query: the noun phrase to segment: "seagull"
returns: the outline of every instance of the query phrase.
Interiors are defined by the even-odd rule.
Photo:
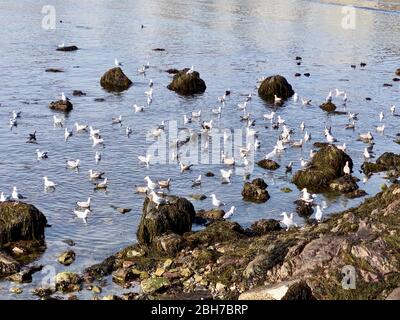
[[[147,105],[150,106],[150,104],[151,104],[153,100],[152,96],[148,96],[147,99]]]
[[[77,132],[87,131],[88,127],[88,125],[81,125],[76,122],[74,124],[76,129],[76,133]]]
[[[395,105],[392,105],[390,108],[390,109],[392,116],[395,112],[395,108],[396,109]]]
[[[47,159],[48,157],[48,152],[46,151],[41,151],[38,149],[36,149],[37,157],[38,160]]]
[[[326,102],[331,102],[332,100],[332,92],[331,90],[328,94],[327,99],[326,97]]]
[[[227,182],[230,183],[230,178],[232,174],[232,170],[226,170],[228,171],[221,169],[220,168],[221,177],[222,175],[223,182]]]
[[[300,159],[301,167],[307,167],[309,165],[309,161],[306,160],[302,158]]]
[[[228,219],[233,215],[236,210],[237,209],[233,206],[231,206],[230,210],[224,214],[223,219]]]
[[[56,186],[57,185],[53,182],[47,179],[49,178],[46,176],[44,176],[43,179],[44,181],[44,185],[45,189],[48,189],[53,188],[53,190]]]
[[[116,57],[114,60],[114,63],[117,68],[118,67],[122,66],[122,65],[117,59]]]
[[[185,115],[183,115],[183,120],[185,125],[191,123],[192,121],[192,120],[189,116],[189,118]]]
[[[311,138],[311,132],[310,134],[306,131],[305,135],[304,136],[304,142],[306,142],[310,140]]]
[[[285,170],[285,174],[293,172],[292,171],[293,163],[291,160],[287,166],[286,164]]]
[[[221,160],[222,160],[224,164],[229,165],[235,165],[235,161],[234,157],[230,158],[227,158],[225,155],[224,151],[222,151],[221,154]]]
[[[212,202],[213,206],[218,207],[226,205],[221,201],[222,200],[217,199],[215,194],[211,194],[210,197],[212,198]]]
[[[310,148],[309,156],[311,160],[315,155],[317,152],[315,150],[311,149]]]
[[[200,175],[199,174],[198,178],[192,181],[193,182],[192,187],[200,186],[201,184],[201,180],[202,176]]]
[[[97,151],[96,151],[95,156],[95,160],[97,166],[101,160],[101,153]]]
[[[263,117],[265,120],[270,120],[272,122],[275,116],[275,112],[273,111],[269,114],[264,114]]]
[[[302,103],[303,107],[305,105],[310,105],[312,101],[311,99],[305,99],[301,98]]]
[[[161,136],[164,132],[165,131],[161,128],[155,128],[157,129],[153,129],[150,133],[153,137],[157,138]]]
[[[187,74],[192,74],[194,71],[194,66],[192,65],[190,69],[185,73]]]
[[[7,195],[4,195],[3,191],[2,193],[1,191],[0,198],[0,202],[4,202],[12,200],[11,199],[11,197]]]
[[[148,89],[150,90],[144,92],[146,96],[152,97],[153,95],[153,88]]]
[[[148,85],[151,89],[153,86],[153,81],[154,80],[150,79]]]
[[[58,117],[55,115],[53,115],[53,123],[54,127],[58,127],[58,126],[62,127],[63,125],[63,123],[64,119],[60,117]]]
[[[36,133],[37,133],[35,129],[33,132],[34,133],[29,133],[28,140],[27,142],[33,143],[37,141],[36,137]]]
[[[275,147],[276,147],[275,154],[277,150],[278,151],[281,152],[285,150],[287,148],[283,145],[283,141],[282,140],[278,140]]]
[[[213,120],[208,121],[210,122],[204,121],[202,122],[201,125],[204,130],[208,130],[212,129],[213,124]]]
[[[315,194],[311,195],[307,190],[307,188],[304,188],[301,190],[302,194],[301,200],[307,202],[307,203],[311,203],[315,200],[313,199],[317,196]]]
[[[345,91],[340,91],[340,90],[336,88],[335,90],[336,92],[336,97],[340,96],[344,96],[345,95]]]
[[[366,159],[369,159],[373,157],[371,153],[369,152],[367,148],[364,148],[364,150],[363,154]]]
[[[371,133],[372,132],[367,132],[367,134],[360,134],[359,137],[362,141],[370,142],[371,141],[374,139]]]
[[[385,125],[380,125],[382,126],[377,126],[376,129],[378,133],[383,133],[385,129]]]
[[[316,218],[317,222],[321,222],[322,218],[323,212],[320,206],[321,205],[317,205],[315,216],[315,220]]]
[[[68,128],[65,128],[64,135],[64,140],[67,141],[69,137],[71,137],[73,134],[72,130],[68,130]]]
[[[148,154],[145,156],[138,156],[139,162],[142,163],[146,164],[147,168],[148,167],[150,163],[151,156],[152,155]]]
[[[285,225],[286,227],[286,231],[288,231],[293,225],[296,226],[297,226],[293,221],[293,213],[290,214],[290,217],[288,216],[286,212],[282,212],[281,216],[283,216],[283,220],[282,218],[281,223]]]
[[[217,108],[212,109],[212,113],[218,115],[220,115],[222,110],[222,107],[220,106]]]
[[[347,124],[345,128],[346,129],[353,129],[354,131],[355,127],[355,121],[353,120],[352,122]]]
[[[292,143],[292,147],[299,148],[301,148],[303,145],[303,139],[298,140],[300,141],[296,141]]]
[[[147,185],[148,189],[152,191],[158,187],[158,184],[157,184],[151,180],[147,175],[144,179],[146,182],[147,180]]]
[[[301,131],[303,132],[305,128],[305,123],[303,122],[301,122],[300,127]]]
[[[135,112],[136,113],[145,111],[144,110],[144,106],[139,106],[136,104],[135,103],[133,107]]]
[[[358,120],[358,113],[354,113],[348,112],[348,116],[349,120]]]
[[[18,190],[16,186],[14,186],[13,189],[11,196],[12,199],[17,201],[20,200],[27,198],[25,197],[19,193],[18,194]]]
[[[379,115],[379,119],[381,123],[384,118],[384,115],[382,111],[381,111]]]
[[[9,120],[9,125],[11,130],[14,128],[12,127],[17,127],[18,123],[17,124],[17,119],[11,118]]]
[[[236,106],[241,110],[246,110],[248,102],[246,101],[242,103],[240,103]]]
[[[122,115],[119,115],[119,117],[113,117],[112,120],[112,124],[121,124],[122,126]]]
[[[133,131],[132,132],[132,128],[128,127],[126,127],[125,132],[127,137],[129,138]]]
[[[151,191],[150,196],[151,201],[155,203],[157,208],[160,206],[158,205],[168,204],[168,201],[165,199],[159,196],[153,191]]]
[[[63,91],[61,94],[61,100],[65,102],[67,101],[67,99]]]
[[[65,43],[63,41],[63,43],[58,45],[58,48],[64,48],[65,47]]]
[[[98,136],[100,135],[100,131],[99,129],[95,129],[91,126],[89,127],[90,133],[90,137]]]
[[[273,151],[272,151],[265,156],[265,159],[268,160],[275,156],[276,154],[277,148],[278,150],[277,146],[274,146],[274,147]]]
[[[104,139],[100,138],[98,138],[95,136],[93,136],[93,143],[92,147],[96,147],[95,146],[104,144]]]
[[[166,179],[168,180],[162,180],[158,181],[158,186],[159,184],[160,188],[167,188],[167,190],[170,186],[170,184],[171,178]]]
[[[338,149],[342,151],[345,152],[347,148],[346,143],[342,143],[344,144],[341,146],[337,146],[337,150]]]
[[[186,171],[190,170],[193,165],[193,164],[186,165],[179,161],[180,169],[180,170],[182,174],[185,170]]]
[[[101,179],[102,177],[105,173],[106,172],[95,171],[91,169],[87,172],[89,172],[89,176],[90,180],[92,180]]]
[[[80,160],[78,159],[76,160],[68,160],[66,161],[67,167],[74,169],[75,169],[79,168],[80,162]]]
[[[87,223],[87,218],[88,214],[89,214],[92,212],[88,209],[86,209],[82,211],[80,210],[76,210],[75,208],[74,213],[76,216],[84,221],[84,223]]]
[[[87,201],[76,202],[77,207],[84,208],[90,208],[91,204],[91,198],[89,197]]]
[[[296,104],[298,101],[298,94],[295,92],[293,96],[293,100]]]
[[[101,182],[100,182],[95,185],[95,189],[106,189],[107,187],[107,178],[106,178]]]
[[[282,103],[283,99],[279,97],[276,95],[274,95],[274,104],[278,104]]]
[[[277,123],[280,125],[283,125],[285,122],[285,120],[280,117],[282,116],[278,115]]]
[[[345,105],[348,99],[347,97],[347,93],[345,93],[343,97],[343,101],[344,105]]]
[[[349,163],[347,160],[343,169],[344,174],[346,175],[350,175],[351,171],[349,164]]]
[[[332,143],[331,144],[338,141],[337,140],[335,137],[334,137],[328,132],[326,136],[326,141],[327,139],[328,143]]]
[[[254,143],[254,150],[256,150],[260,149],[261,145],[261,143],[257,138]]]
[[[22,117],[21,116],[21,111],[18,111],[18,112],[14,110],[12,113],[12,118],[15,119]]]
[[[201,110],[200,110],[196,112],[194,111],[192,111],[192,118],[197,118],[201,117]]]

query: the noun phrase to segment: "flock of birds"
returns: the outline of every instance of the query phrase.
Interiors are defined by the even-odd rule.
[[[222,151],[220,157],[221,163],[228,168],[219,170],[223,184],[230,183],[236,165],[240,165],[246,168],[250,165],[255,153],[260,149],[262,142],[258,138],[259,133],[255,128],[255,115],[250,112],[253,93],[244,95],[244,101],[237,104],[240,120],[244,125],[247,138],[252,138],[253,143],[248,143],[240,147],[239,158],[227,155]],[[183,126],[198,125],[198,130],[191,127],[186,127],[188,134],[184,140],[176,140],[171,147],[171,159],[177,162],[181,173],[191,170],[193,164],[181,162],[180,149],[187,144],[196,143],[201,139],[201,146],[204,151],[209,149],[209,137],[214,133],[213,129],[215,125],[214,119],[203,120],[202,110],[181,115]],[[274,129],[280,130],[280,135],[271,151],[265,154],[264,158],[269,160],[283,153],[287,148],[301,148],[312,139],[311,132],[307,131],[307,126],[303,120],[298,126],[302,137],[298,140],[292,139],[295,132],[281,115],[277,114],[278,109],[274,107],[273,111],[263,115],[263,120]],[[53,128],[64,128],[64,138],[66,142],[76,133],[88,133],[91,140],[93,148],[104,146],[104,139],[100,130],[88,124],[74,122],[74,131],[65,126],[65,118],[53,114]],[[144,179],[145,185],[136,187],[136,192],[145,194],[156,206],[168,204],[168,198],[163,190],[169,189],[172,179],[154,181],[147,175]],[[91,197],[86,201],[77,201],[73,211],[75,215],[86,223],[88,217],[91,213]],[[107,189],[108,180],[104,172],[91,169],[89,173],[89,178],[94,184],[95,189]],[[134,113],[144,112],[152,103],[154,94],[153,81],[149,80],[147,89],[144,93],[148,106],[133,104]],[[359,135],[359,139],[367,144],[363,153],[365,159],[373,158],[373,134],[369,131]],[[224,94],[216,99],[219,105],[211,110],[212,116],[220,117],[231,94],[231,90],[227,89]],[[340,100],[345,111],[348,99],[346,91],[336,90],[328,92],[325,102],[331,102],[335,98]],[[18,202],[26,198],[19,193],[15,185],[10,197],[1,191],[0,202],[11,201]],[[149,131],[149,135],[156,139],[160,138],[165,132],[166,125],[163,120],[159,125]],[[282,224],[288,229],[295,225],[293,213],[282,212]],[[302,97],[295,93],[292,98],[293,102],[307,108],[312,105],[312,100]],[[355,129],[359,114],[347,112],[348,122],[344,129]],[[334,135],[331,127],[325,127],[323,134],[328,144],[335,144],[337,140]],[[22,115],[21,111],[13,111],[9,122],[10,130],[18,126],[18,120]],[[301,192],[300,200],[312,204],[317,197],[304,189]],[[326,203],[316,204],[315,220],[321,223]],[[57,183],[50,180],[47,176],[43,176],[43,185],[46,190],[53,190],[57,188]],[[209,195],[213,207],[217,208],[227,205],[215,194]],[[315,150],[311,149],[308,159],[299,158],[300,168],[306,168],[315,154]],[[137,156],[139,163],[149,167],[152,161],[151,154]],[[79,159],[70,159],[66,161],[66,167],[73,169],[78,169],[81,163]],[[381,110],[378,119],[380,124],[376,128],[377,133],[383,133],[385,129],[383,122],[385,115]],[[42,161],[49,157],[48,151],[36,149],[37,160]],[[111,119],[110,124],[123,126],[123,117],[120,115]],[[237,209],[232,205],[222,218],[227,219],[232,217]],[[200,187],[202,183],[202,174],[190,183],[193,188]],[[37,132],[35,131],[28,135],[28,143],[37,143]],[[102,157],[101,151],[96,150],[94,157],[94,163],[98,166]],[[275,95],[273,104],[277,107],[285,103],[284,99]],[[224,130],[223,136],[224,142],[232,138],[231,130]],[[291,173],[294,163],[290,161],[285,167],[285,174]],[[149,63],[138,69],[138,73],[145,74],[150,67]],[[347,162],[344,168],[344,174],[351,175],[351,170]],[[131,127],[125,127],[125,133],[128,138],[133,132]],[[347,150],[346,142],[336,147],[344,151]],[[390,114],[395,115],[396,108],[393,104],[389,109]],[[69,100],[62,92],[60,98],[63,102]],[[187,72],[190,76],[194,71],[194,65]],[[119,67],[123,64],[115,59],[115,66]],[[265,78],[258,79],[258,86]],[[245,178],[249,177],[248,173]]]

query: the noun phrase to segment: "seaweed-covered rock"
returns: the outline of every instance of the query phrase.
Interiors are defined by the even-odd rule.
[[[269,159],[263,159],[257,162],[257,164],[261,167],[268,170],[276,170],[281,166],[278,163],[273,160]]]
[[[308,217],[312,215],[314,211],[313,208],[312,203],[307,202],[303,200],[297,200],[295,201],[296,207],[296,211],[300,217]]]
[[[336,109],[336,105],[331,102],[327,101],[329,102],[326,102],[320,105],[320,108],[325,111],[328,112],[334,112]]]
[[[49,104],[49,108],[53,110],[64,112],[69,112],[73,110],[73,104],[68,100],[57,100],[59,101],[54,101]]]
[[[70,250],[67,251],[61,254],[58,258],[58,262],[66,266],[68,266],[72,264],[75,260],[76,255],[74,251]]]
[[[137,235],[138,242],[142,244],[151,244],[155,238],[165,233],[172,232],[180,235],[191,230],[193,220],[195,216],[195,211],[191,202],[184,198],[170,196],[168,199],[168,204],[160,205],[159,207],[148,198],[145,199],[143,206],[143,211],[140,223],[138,228]]]
[[[392,170],[395,173],[391,175],[393,176],[400,175],[400,155],[389,152],[386,152],[380,156],[376,161],[376,163],[366,162],[365,161],[361,167],[363,171],[366,175],[379,172]]]
[[[71,272],[61,272],[56,275],[55,282],[56,289],[57,291],[66,292],[70,292],[79,291],[81,288],[82,279],[78,274]]]
[[[344,175],[343,169],[347,161],[351,170],[353,166],[352,159],[344,152],[333,145],[329,145],[321,148],[313,157],[310,164],[307,168],[297,171],[292,180],[295,185],[300,189],[306,188],[314,192],[319,192],[329,188],[329,184],[334,180]]]
[[[225,211],[221,209],[213,209],[209,210],[199,210],[196,214],[196,218],[200,218],[211,221],[222,219],[225,214]]]
[[[294,95],[294,91],[293,91],[292,87],[284,77],[280,75],[275,75],[266,78],[261,84],[258,90],[259,96],[266,101],[272,103],[275,101],[275,95],[284,100],[289,98]]]
[[[164,235],[160,236],[155,239],[156,245],[156,247],[159,251],[164,252],[170,256],[174,256],[177,252],[181,250],[184,242],[182,236],[179,235],[175,233],[169,233]]]
[[[131,80],[126,76],[120,67],[114,67],[106,72],[100,79],[100,83],[103,88],[107,90],[120,92],[126,90],[133,84]]]
[[[400,68],[398,68],[395,73],[397,76],[400,76]]]
[[[170,282],[167,278],[163,277],[153,277],[155,278],[150,278],[146,279],[141,282],[141,287],[144,293],[148,294],[151,293],[157,292],[170,286]]]
[[[17,203],[13,202],[2,202],[0,205],[0,248],[7,243],[22,240],[43,240],[45,236],[44,231],[47,221],[46,217],[38,209],[32,205],[21,202]]]
[[[246,182],[243,187],[242,194],[244,200],[259,203],[266,202],[270,197],[267,190],[266,191],[267,185],[262,178],[259,178],[255,179],[250,183],[251,182]]]
[[[268,233],[274,231],[278,231],[282,229],[280,224],[279,221],[272,219],[262,219],[255,222],[250,226],[251,230],[255,235],[260,236]]]
[[[0,278],[19,272],[20,268],[20,264],[15,260],[11,257],[1,252],[0,253]]]
[[[168,89],[176,92],[182,95],[189,95],[203,93],[206,89],[206,85],[204,81],[200,77],[199,72],[195,71],[189,74],[186,72],[190,69],[185,68],[174,75],[172,82],[167,86]]]
[[[329,186],[332,190],[337,191],[343,193],[347,193],[352,192],[358,189],[359,187],[357,183],[358,179],[350,175],[345,175],[331,182]]]
[[[58,51],[66,52],[75,51],[79,49],[77,46],[73,45],[71,46],[61,46],[56,49]]]

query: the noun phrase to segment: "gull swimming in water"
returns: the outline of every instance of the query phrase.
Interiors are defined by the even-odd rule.
[[[116,57],[114,60],[114,63],[117,68],[118,67],[122,66],[122,65],[117,59]]]
[[[179,161],[180,169],[180,170],[182,174],[185,170],[186,171],[190,170],[193,165],[193,164],[186,165]]]
[[[300,159],[301,167],[303,167],[303,168],[308,166],[310,162],[309,161],[302,158]]]
[[[145,156],[138,156],[139,162],[142,163],[146,164],[147,168],[148,167],[150,163],[151,156],[152,155],[148,154]]]
[[[214,207],[218,207],[226,205],[220,200],[218,199],[217,198],[215,194],[211,194],[210,196],[212,199],[212,203]]]
[[[103,145],[104,143],[104,139],[100,138],[98,138],[95,136],[93,136],[92,139],[93,139],[93,143],[92,147],[96,147],[98,145]]]
[[[332,100],[332,92],[331,90],[328,94],[328,96],[326,98],[326,102],[331,102]]]
[[[92,138],[96,136],[100,136],[100,131],[99,129],[95,129],[91,126],[89,127],[90,133],[90,137]]]
[[[37,157],[38,160],[47,159],[48,157],[48,152],[46,151],[41,151],[38,149],[36,149]]]
[[[89,172],[89,176],[90,180],[94,180],[104,178],[102,177],[105,173],[106,172],[95,171],[91,169],[87,172]]]
[[[126,127],[125,132],[126,136],[129,138],[133,131],[132,128],[128,127]]]
[[[169,189],[171,180],[171,178],[166,179],[168,180],[162,180],[158,181],[158,184],[160,188],[164,188]]]
[[[75,208],[74,213],[78,218],[83,220],[84,223],[87,223],[87,216],[92,212],[88,209],[86,209],[82,211],[83,210],[76,210]]]
[[[231,206],[230,210],[224,214],[223,219],[228,219],[233,215],[236,210],[237,209],[233,206]]]
[[[379,119],[381,123],[382,122],[384,118],[384,113],[381,111],[379,115]]]
[[[79,132],[87,131],[88,127],[89,126],[84,124],[82,125],[81,125],[76,122],[74,124],[75,126],[77,134]]]
[[[334,137],[328,132],[327,136],[326,134],[326,141],[327,139],[328,143],[332,143],[331,144],[338,141],[337,140],[335,137]]]
[[[14,186],[13,189],[11,196],[12,199],[17,201],[27,198],[25,197],[17,191],[19,190],[16,188],[18,187]]]
[[[45,176],[43,178],[44,181],[44,185],[45,189],[49,189],[53,188],[53,190],[56,186],[56,184],[52,181],[48,180],[48,178],[49,177]]]
[[[298,101],[298,94],[295,92],[293,96],[293,100],[296,104]]]
[[[196,187],[201,185],[201,180],[202,176],[200,175],[199,174],[198,178],[192,181],[193,182],[192,187]]]
[[[289,214],[291,215],[289,217],[286,212],[282,212],[281,216],[283,216],[283,220],[282,218],[281,223],[285,225],[286,227],[286,231],[287,231],[293,226],[297,226],[293,221],[293,213]]]
[[[305,135],[304,136],[304,142],[309,142],[307,141],[311,140],[311,132],[310,134],[306,131]]]
[[[60,117],[58,117],[55,115],[53,115],[53,123],[54,127],[62,127],[63,125],[64,119]]]
[[[201,110],[197,111],[196,113],[196,111],[192,111],[192,118],[200,118],[201,116]]]
[[[274,146],[273,151],[272,151],[266,155],[265,154],[265,159],[268,160],[269,160],[276,155],[277,150],[277,146]]]
[[[364,150],[363,154],[366,159],[368,159],[373,158],[372,154],[369,152],[367,148],[364,148]]]
[[[305,99],[301,98],[302,104],[304,106],[306,105],[310,105],[312,101],[311,99]]]
[[[338,149],[342,151],[345,152],[347,149],[346,143],[342,143],[344,144],[341,146],[337,146],[337,150]]]
[[[135,103],[133,107],[135,112],[136,113],[145,111],[144,110],[144,106],[139,106],[136,104]]]
[[[95,157],[95,162],[97,166],[101,160],[101,153],[97,151],[96,150]]]
[[[394,106],[396,105],[392,105],[390,108],[391,114],[394,115],[396,107]]]
[[[370,142],[374,139],[371,133],[372,132],[369,132],[365,134],[360,134],[359,136],[360,140],[362,140],[364,142]]]
[[[107,178],[106,178],[101,182],[100,182],[95,185],[95,189],[106,189],[107,187]]]
[[[225,182],[230,183],[230,178],[232,174],[232,170],[226,170],[220,169],[220,172],[224,183]]]
[[[68,160],[66,161],[67,167],[74,169],[75,169],[79,168],[80,162],[80,160],[78,159],[76,160]]]
[[[119,117],[113,117],[112,120],[112,124],[118,124],[122,125],[122,115],[119,115]]]
[[[275,116],[275,112],[273,111],[272,110],[270,114],[264,114],[263,117],[265,120],[270,120],[272,123]]]
[[[188,118],[185,113],[183,116],[183,120],[185,125],[191,123],[192,121],[192,120],[190,117]]]
[[[301,131],[303,132],[305,128],[305,123],[303,122],[305,121],[301,122],[300,127]]]
[[[340,90],[336,88],[335,90],[336,92],[336,97],[341,96],[343,96],[345,93],[345,91],[340,91]]]
[[[90,196],[87,200],[87,201],[76,202],[77,207],[84,208],[90,208],[91,204],[91,199]]]
[[[64,133],[64,140],[67,141],[68,141],[69,137],[71,137],[73,134],[72,130],[68,130],[68,128],[65,128]]]
[[[224,152],[225,151],[221,151],[221,159],[224,164],[229,165],[235,165],[235,161],[234,157],[230,158],[227,158]]]

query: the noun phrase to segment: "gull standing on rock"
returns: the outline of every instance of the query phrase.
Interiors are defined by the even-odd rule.
[[[226,204],[221,201],[222,200],[217,199],[215,194],[211,194],[210,196],[212,199],[212,203],[214,207],[218,207],[223,206]]]
[[[13,189],[11,196],[12,199],[17,201],[27,198],[25,197],[17,191],[19,190],[16,188],[18,187],[14,186]]]
[[[293,220],[293,213],[289,214],[291,215],[289,217],[286,212],[282,212],[281,216],[283,216],[283,220],[282,218],[281,223],[285,225],[286,227],[286,231],[287,231],[291,228],[289,227],[295,226],[297,227]]]
[[[233,206],[231,206],[230,210],[224,214],[223,219],[228,219],[233,215],[236,210],[237,209]]]

